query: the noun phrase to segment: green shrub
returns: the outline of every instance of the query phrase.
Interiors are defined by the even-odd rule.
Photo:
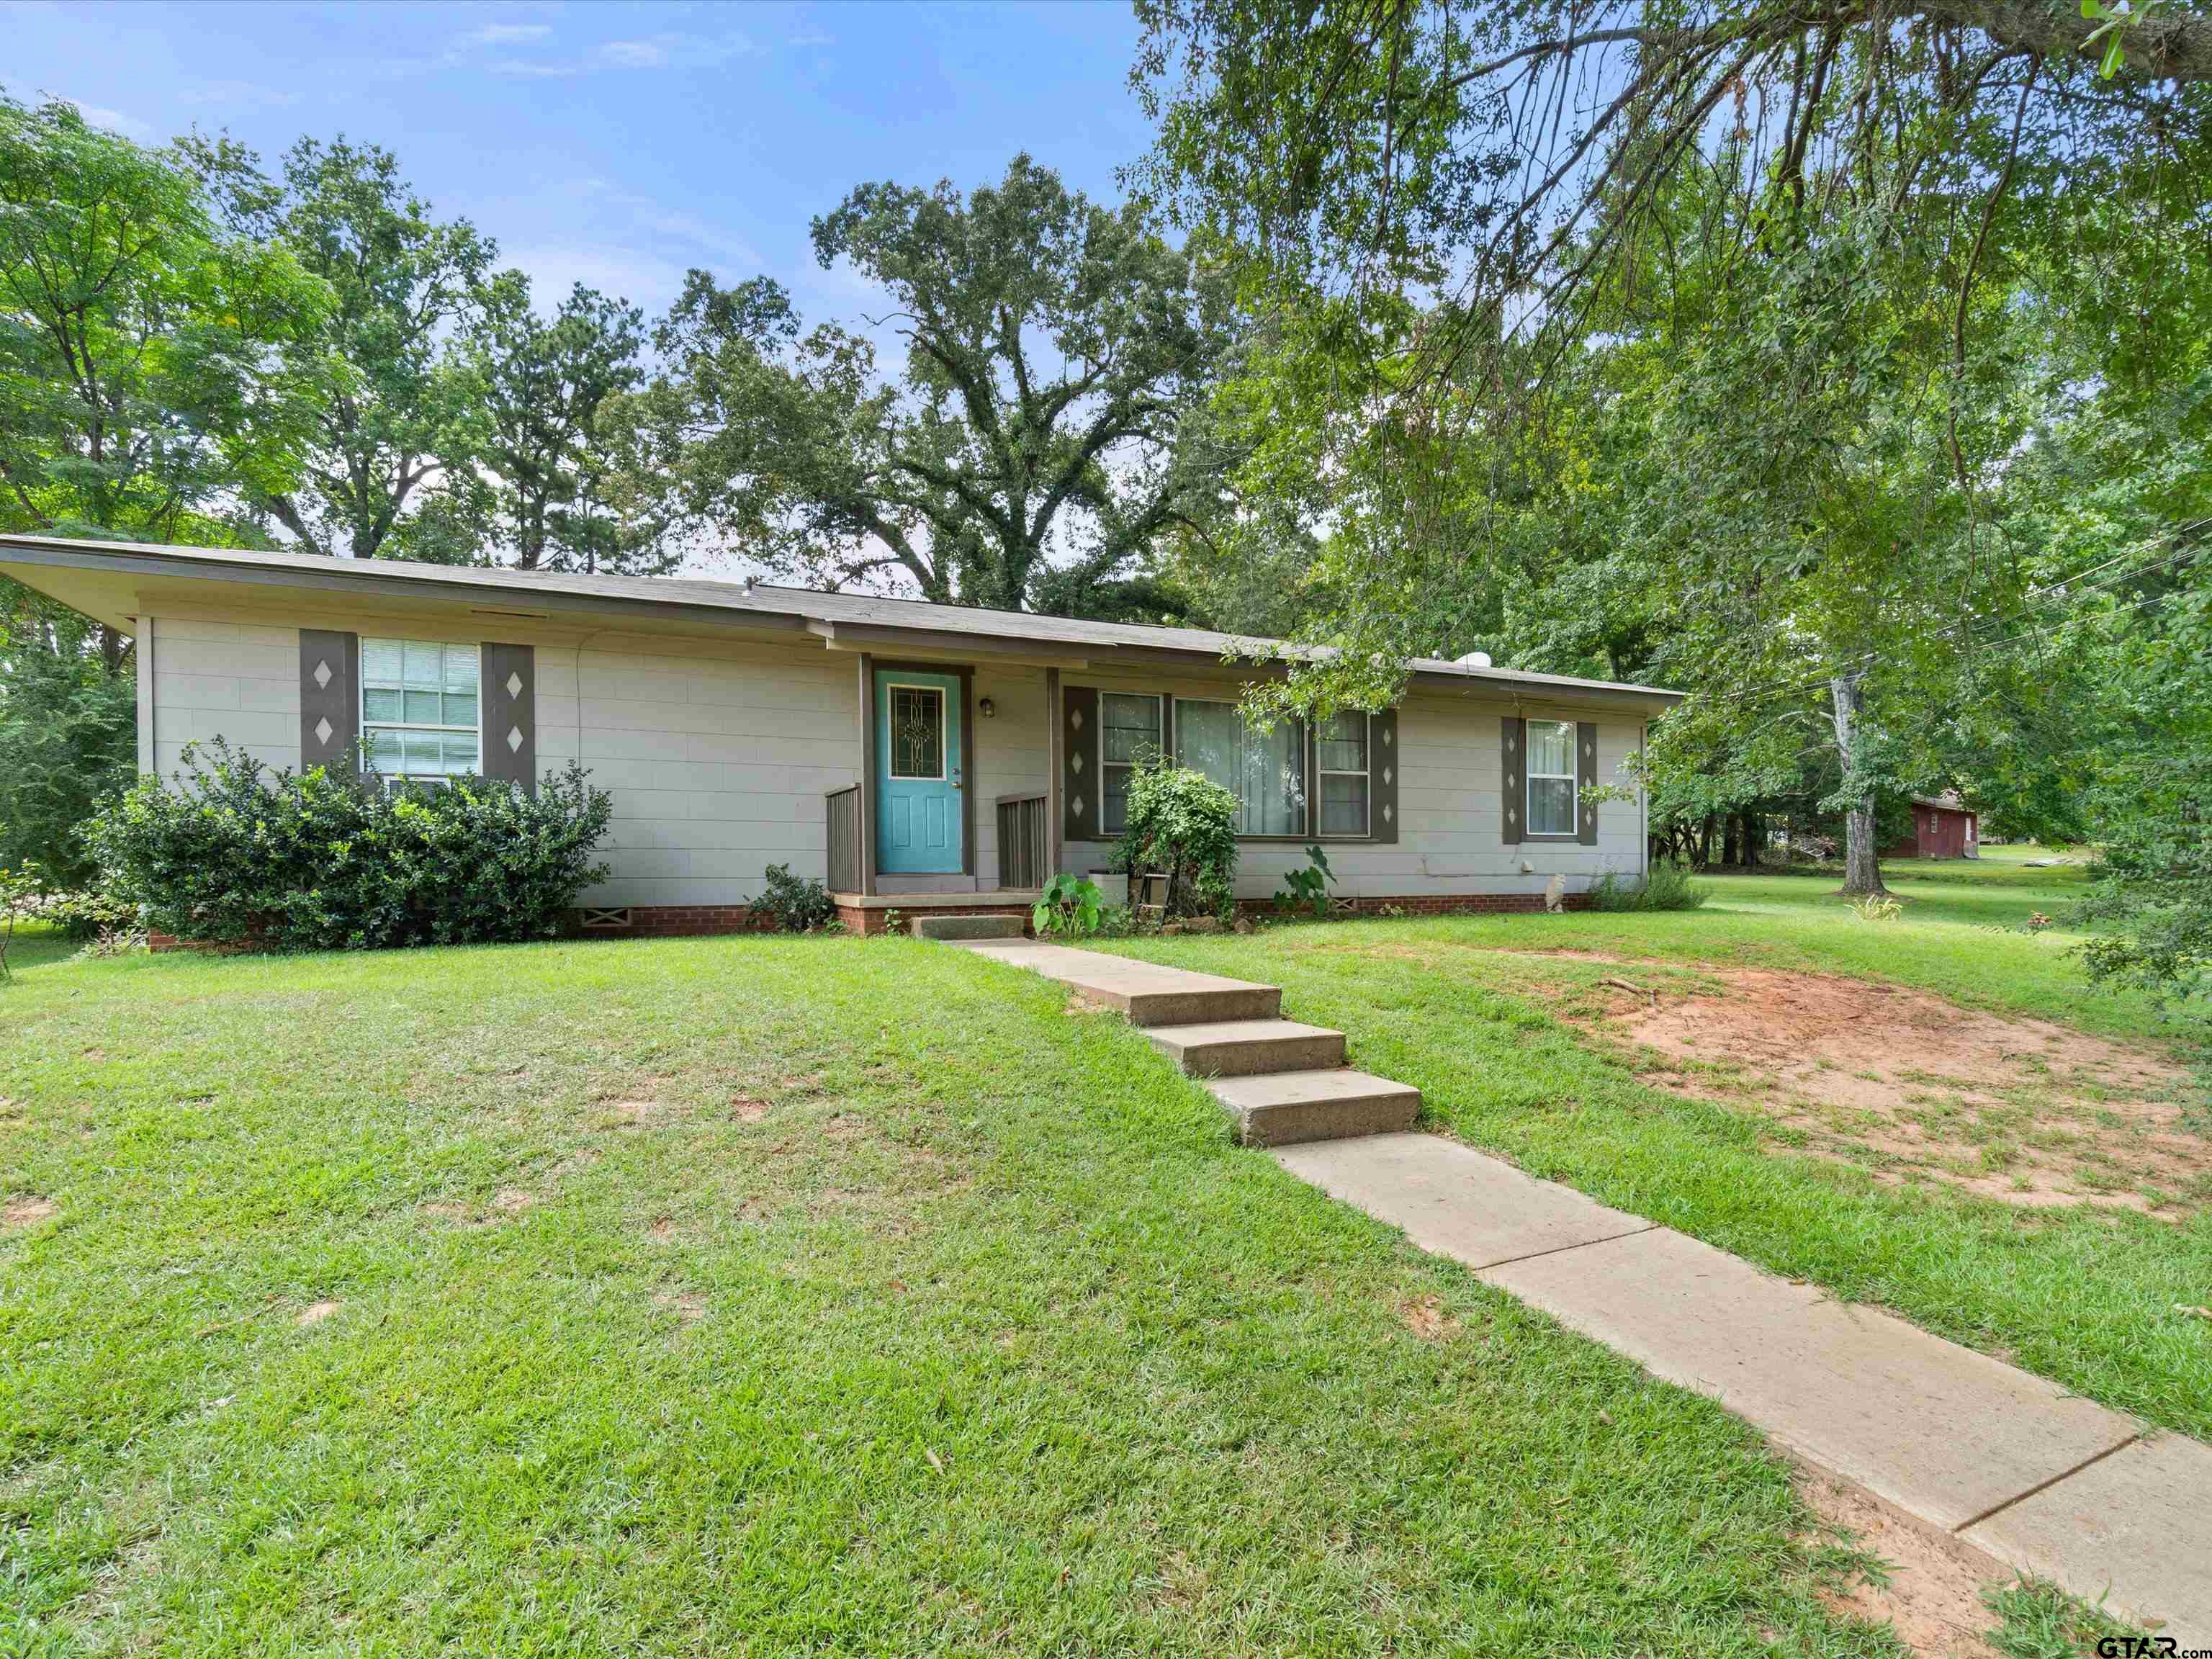
[[[1126,827],[1118,855],[1131,876],[1133,894],[1141,875],[1150,871],[1169,875],[1166,915],[1225,915],[1233,908],[1239,802],[1228,790],[1194,771],[1165,763],[1134,769],[1130,775]]]
[[[821,880],[794,877],[787,865],[774,865],[766,867],[764,891],[749,906],[749,914],[755,921],[769,922],[779,931],[805,933],[824,928],[837,921],[837,907]]]
[[[167,781],[147,777],[97,811],[87,832],[112,899],[143,908],[148,927],[181,937],[287,950],[353,949],[547,938],[561,932],[582,890],[608,872],[590,858],[611,816],[611,796],[589,786],[579,765],[546,776],[535,797],[508,784],[460,777],[436,788],[404,786],[389,792],[356,770],[351,757],[301,775],[264,764],[222,741],[185,749],[185,770]]]
[[[1596,911],[1613,912],[1683,911],[1702,907],[1709,894],[1694,884],[1688,866],[1669,860],[1654,863],[1641,879],[1624,879],[1617,872],[1605,871],[1589,890],[1589,908]]]

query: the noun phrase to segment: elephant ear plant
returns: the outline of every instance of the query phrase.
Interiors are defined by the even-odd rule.
[[[1041,935],[1085,936],[1097,932],[1101,923],[1103,895],[1097,886],[1089,880],[1063,872],[1054,875],[1033,909],[1031,919],[1033,931]]]
[[[1278,909],[1286,914],[1303,907],[1318,919],[1326,917],[1328,912],[1328,885],[1335,878],[1324,850],[1316,843],[1305,848],[1310,863],[1305,867],[1285,872],[1282,887],[1273,896]]]

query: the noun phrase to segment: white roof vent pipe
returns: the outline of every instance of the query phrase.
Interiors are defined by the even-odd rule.
[[[1454,659],[1456,665],[1474,668],[1487,669],[1493,665],[1492,657],[1488,653],[1481,651],[1471,651],[1462,655]]]

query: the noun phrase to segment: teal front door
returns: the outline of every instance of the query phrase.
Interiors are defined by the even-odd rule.
[[[878,869],[883,873],[959,873],[965,867],[961,679],[953,675],[887,669],[877,672],[875,685],[877,832]]]

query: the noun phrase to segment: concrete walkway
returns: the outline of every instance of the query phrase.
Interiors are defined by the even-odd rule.
[[[1404,1231],[1420,1248],[1461,1261],[1484,1279],[1672,1382],[1716,1399],[1800,1461],[1850,1484],[1990,1564],[2050,1580],[2123,1619],[2160,1622],[2181,1650],[2212,1647],[2212,1448],[2184,1436],[2156,1432],[2004,1363],[1937,1338],[1881,1310],[1837,1302],[1816,1288],[1777,1279],[1722,1251],[1437,1135],[1395,1133],[1281,1146],[1273,1154],[1285,1169]],[[1276,989],[1064,947],[1010,942],[967,947],[1060,980],[1146,1026],[1206,1017],[1224,997],[1251,999],[1247,1019],[1276,1014]]]
[[[1713,1398],[1796,1456],[1989,1557],[1994,1565],[2046,1578],[2124,1618],[2159,1620],[2183,1650],[2212,1645],[2212,1449],[2185,1436],[2154,1433],[2043,1379],[1930,1334],[1881,1310],[1838,1302],[1814,1287],[1776,1279],[1730,1255],[1436,1135],[1410,1133],[1281,1149],[1274,1156],[1289,1170],[1405,1231],[1418,1246],[1464,1261],[1481,1279],[1639,1362],[1655,1375]]]

